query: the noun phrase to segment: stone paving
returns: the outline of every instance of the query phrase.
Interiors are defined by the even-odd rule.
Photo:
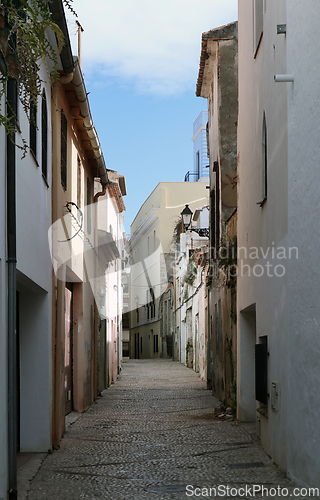
[[[71,425],[62,440],[60,449],[47,456],[32,482],[28,495],[28,500],[76,500],[80,499],[137,500],[156,500],[200,498],[251,498],[253,485],[262,485],[266,488],[288,488],[288,494],[292,493],[294,485],[279,470],[250,433],[235,421],[220,421],[213,416],[214,408],[220,404],[206,388],[206,384],[191,370],[172,360],[124,360],[122,373],[118,381],[105,391],[99,399]],[[265,495],[255,492],[255,498],[269,498]],[[274,496],[274,490],[270,490],[274,498],[283,498],[278,494]],[[304,496],[295,496],[299,499],[310,497]]]

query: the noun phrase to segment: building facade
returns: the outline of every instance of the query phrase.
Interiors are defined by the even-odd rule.
[[[209,309],[208,314],[208,347],[207,382],[214,395],[227,404],[236,407],[236,349],[237,345],[236,334],[236,275],[234,267],[236,263],[237,172],[237,131],[238,109],[238,23],[234,22],[202,34],[202,45],[196,95],[207,99],[208,107],[208,151],[210,163],[210,268],[207,279],[207,288]]]
[[[313,262],[317,246],[319,221],[317,210],[319,200],[317,183],[312,181],[318,168],[319,142],[315,125],[318,121],[319,101],[318,94],[319,42],[313,35],[320,12],[319,2],[311,1],[307,7],[300,1],[281,1],[273,2],[241,0],[239,4],[239,112],[238,135],[239,180],[238,229],[239,260],[238,269],[238,414],[241,421],[256,421],[258,434],[262,445],[273,459],[292,479],[309,486],[319,486],[320,463],[318,450],[320,445],[317,421],[313,416],[315,408],[319,407],[318,374],[319,330],[320,314],[315,291]]]
[[[9,79],[7,88],[8,108],[3,95],[1,112],[16,110],[17,126],[13,137],[6,136],[4,126],[0,128],[1,213],[0,218],[0,305],[1,311],[0,348],[0,499],[17,498],[17,452],[45,452],[58,446],[65,428],[65,417],[71,410],[84,411],[103,389],[116,378],[121,368],[121,336],[122,298],[120,252],[122,214],[124,207],[125,182],[123,177],[106,168],[98,136],[94,126],[79,61],[72,55],[62,0],[53,0],[50,4],[51,20],[58,25],[64,36],[64,47],[59,52],[55,34],[48,29],[46,33],[57,59],[58,82],[51,82],[52,60],[40,64],[39,73],[41,84],[37,106],[31,101],[28,114],[17,99],[15,79]],[[113,353],[111,363],[103,346]],[[0,55],[0,69],[4,71],[3,59]],[[25,148],[24,158],[19,147]],[[109,316],[101,316],[107,309]],[[1,27],[5,20],[0,16]]]
[[[195,182],[199,180],[207,182],[209,175],[209,171],[208,169],[209,165],[207,143],[207,134],[208,112],[204,110],[198,116],[193,124],[193,135],[192,139],[193,145],[193,172],[187,172],[185,177],[185,181],[191,181]]]
[[[175,345],[177,341],[172,317],[173,299],[172,293],[174,252],[173,235],[176,226],[181,220],[181,212],[188,203],[193,211],[200,205],[204,205],[208,202],[206,185],[203,181],[198,183],[178,182],[160,182],[141,207],[131,226],[131,236],[126,248],[130,256],[131,273],[130,278],[130,333],[131,357],[135,359],[174,356]],[[170,315],[165,313],[166,318],[170,317],[170,320],[162,321],[161,316],[166,308],[170,308]]]

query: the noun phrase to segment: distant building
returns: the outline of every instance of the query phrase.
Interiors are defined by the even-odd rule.
[[[181,220],[180,214],[188,203],[193,211],[198,207],[208,204],[208,191],[204,182],[189,183],[185,182],[160,182],[141,207],[131,226],[131,236],[126,248],[130,258],[131,274],[130,297],[130,340],[131,350],[130,354],[132,358],[148,358],[173,356],[178,342],[174,332],[172,309],[173,305],[173,269],[174,253],[173,234],[176,226]],[[162,321],[165,314],[166,320]]]
[[[185,176],[185,182],[192,182],[201,181],[208,182],[209,174],[209,163],[207,141],[207,133],[208,111],[202,111],[199,115],[195,121],[193,125],[193,135],[192,139],[193,145],[193,171],[188,171]]]

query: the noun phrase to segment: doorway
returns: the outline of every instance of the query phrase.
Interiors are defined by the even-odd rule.
[[[72,283],[68,283],[65,288],[65,415],[71,412],[73,408],[73,354],[72,356],[73,348],[73,296]]]
[[[139,355],[140,335],[139,333],[135,333],[135,359],[139,359],[140,357]]]

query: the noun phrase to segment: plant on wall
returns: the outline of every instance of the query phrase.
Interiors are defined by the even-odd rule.
[[[186,272],[184,276],[183,283],[185,283],[191,286],[192,286],[195,280],[197,272],[197,268],[195,264],[190,260],[188,263]]]
[[[13,116],[9,117],[3,104],[3,96],[6,96],[6,85],[9,78],[15,79],[17,83],[17,94],[26,115],[29,120],[29,111],[31,103],[36,106],[42,92],[42,81],[39,74],[40,66],[43,62],[47,69],[47,73],[51,81],[55,82],[58,78],[56,48],[52,46],[47,37],[46,30],[50,29],[55,33],[59,52],[61,52],[64,42],[64,37],[60,28],[52,20],[47,0],[3,0],[0,7],[0,106],[0,125],[4,126],[7,134],[14,132],[17,122],[16,110],[11,110]],[[48,61],[51,61],[52,70],[49,72]]]

